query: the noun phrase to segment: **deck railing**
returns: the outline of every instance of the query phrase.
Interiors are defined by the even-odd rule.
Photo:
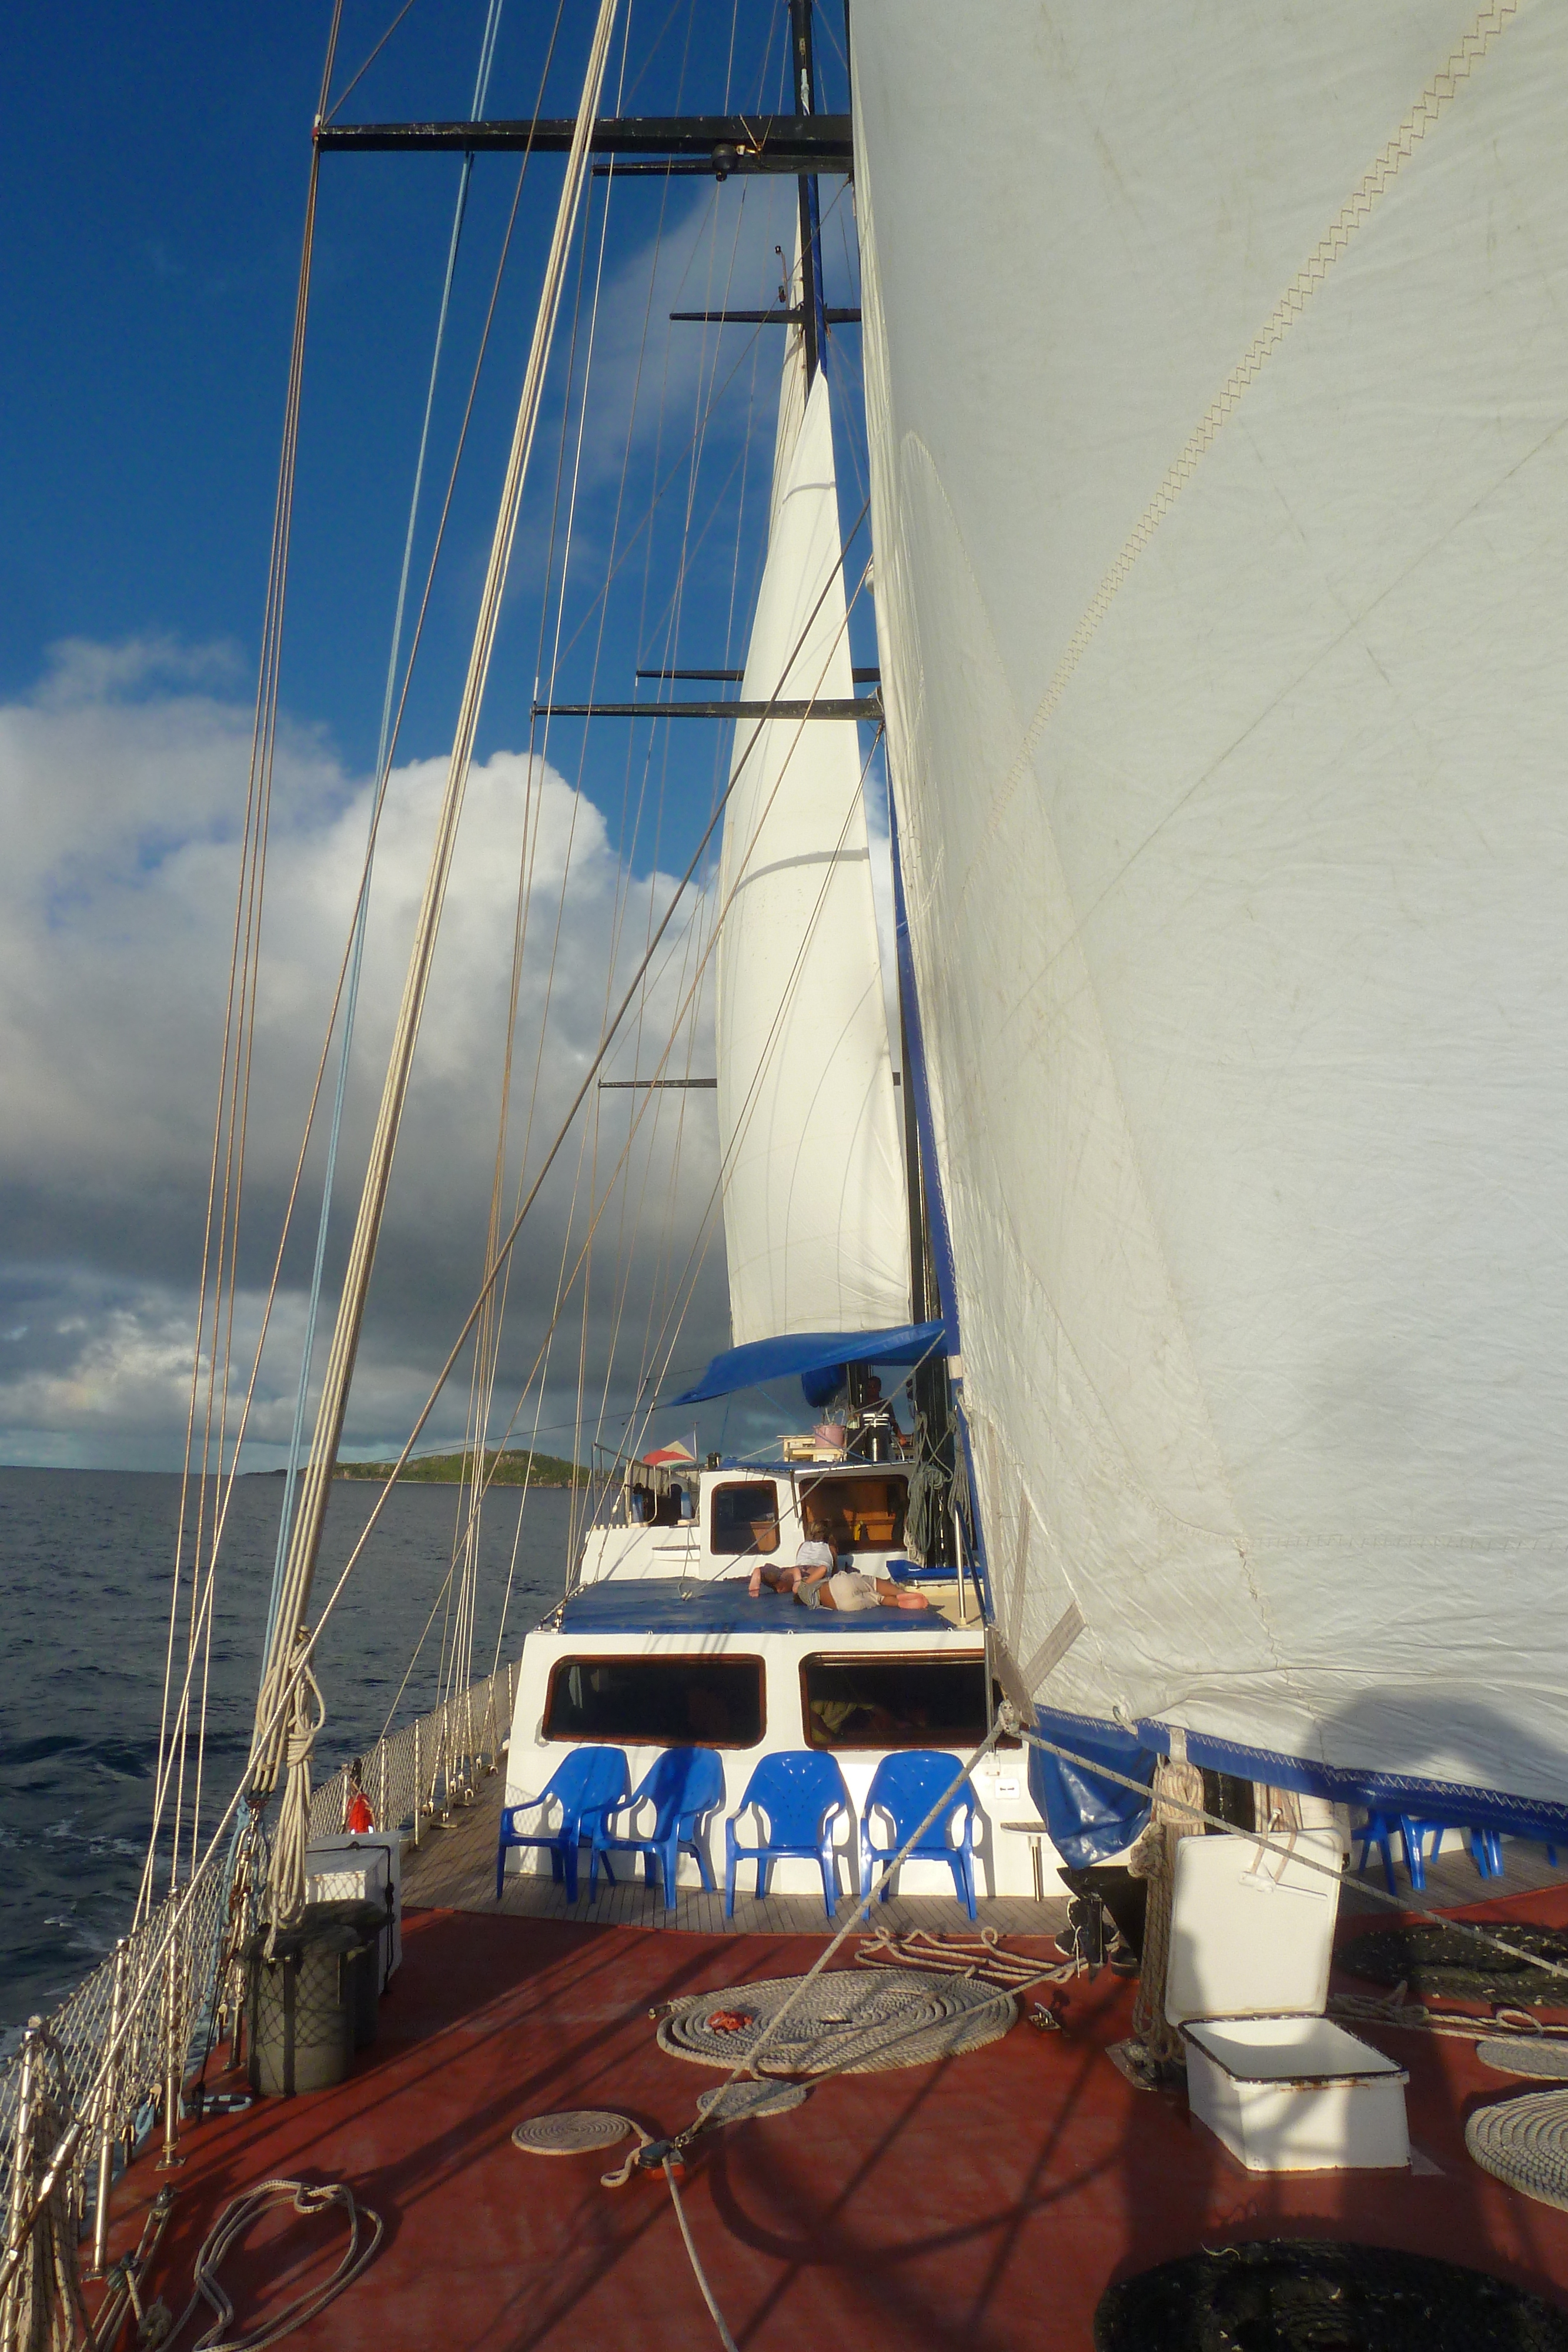
[[[180,2129],[183,2088],[218,2041],[230,2038],[242,1996],[237,1947],[259,1906],[246,1843],[213,1853],[192,1883],[166,1895],[47,2020],[31,2020],[21,2046],[0,2070],[0,2272],[15,2274],[0,2295],[0,2352],[29,2339],[22,2303],[41,2271],[32,2242],[46,2226],[73,2237],[89,2230],[100,2261],[110,2187],[120,2166],[161,2125],[171,2156]],[[497,1768],[509,1728],[517,1670],[516,1664],[477,1682],[373,1745],[361,1760],[360,1779],[379,1826],[419,1834],[421,1823],[468,1801],[482,1772]],[[312,1792],[311,1839],[341,1832],[352,1781],[345,1766]],[[75,2131],[65,2162],[51,2181],[52,2159]]]
[[[510,1727],[518,1669],[515,1663],[448,1698],[440,1706],[378,1741],[359,1760],[359,1780],[379,1826],[407,1830],[417,1845],[423,1821],[444,1817],[455,1804],[468,1801],[480,1773],[496,1768]],[[309,1832],[315,1841],[341,1832],[353,1784],[350,1766],[345,1766],[313,1790]]]

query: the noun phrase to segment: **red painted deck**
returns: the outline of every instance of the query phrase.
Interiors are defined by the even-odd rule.
[[[1462,2138],[1466,2112],[1514,2088],[1457,2041],[1364,2030],[1408,2068],[1411,2139],[1439,2173],[1249,2176],[1188,2119],[1183,2096],[1134,2092],[1103,2053],[1126,2029],[1132,1988],[1106,1973],[1071,1992],[1061,2035],[1019,2027],[998,2043],[941,2066],[825,2081],[797,2112],[715,2133],[693,2151],[685,2207],[712,2284],[738,2344],[757,2352],[813,2345],[987,2352],[1082,2352],[1099,2296],[1113,2280],[1200,2246],[1284,2232],[1376,2241],[1491,2269],[1568,2306],[1568,2217],[1505,2190],[1468,2160]],[[810,1937],[722,1937],[425,1910],[406,1919],[403,1969],[382,2005],[380,2039],[340,2088],[192,2126],[151,2289],[183,2308],[196,2246],[227,2198],[273,2174],[345,2181],[387,2224],[387,2241],[370,2272],[291,2343],[370,2352],[423,2345],[598,2352],[679,2352],[716,2341],[687,2264],[663,2179],[641,2177],[617,2193],[598,2185],[615,2155],[541,2160],[512,2148],[511,2127],[528,2115],[567,2106],[616,2106],[663,2133],[684,2127],[716,2074],[663,2054],[646,2012],[653,2001],[804,1969],[822,1946]],[[340,2241],[289,2216],[256,2236],[231,2287],[244,2324],[332,2266]],[[115,2252],[133,2242],[146,2202],[166,2179],[143,2158],[117,2192]],[[1567,1890],[1472,1906],[1468,1916],[1568,1921]]]

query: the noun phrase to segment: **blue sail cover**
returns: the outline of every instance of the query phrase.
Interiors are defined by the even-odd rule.
[[[1140,1834],[1149,1817],[1150,1799],[1083,1769],[1091,1761],[1102,1762],[1122,1776],[1150,1783],[1156,1758],[1144,1747],[1136,1732],[1037,1707],[1040,1732],[1085,1761],[1078,1764],[1030,1747],[1028,1768],[1030,1794],[1047,1823],[1053,1844],[1070,1869],[1102,1864],[1131,1844]]]
[[[946,1323],[940,1318],[929,1322],[867,1331],[799,1333],[752,1342],[716,1356],[693,1388],[664,1402],[672,1406],[692,1405],[796,1375],[804,1377],[829,1372],[852,1363],[911,1366],[948,1347]]]

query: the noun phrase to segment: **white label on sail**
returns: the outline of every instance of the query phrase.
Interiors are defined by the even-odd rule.
[[[736,760],[743,762],[726,814],[719,903],[728,905],[717,957],[717,1091],[733,1344],[799,1331],[884,1328],[908,1319],[910,1294],[905,1192],[871,878],[856,722],[783,719],[737,725]],[[769,545],[742,691],[746,699],[852,696],[828,382],[819,373],[801,408],[799,352],[791,348],[784,379]]]

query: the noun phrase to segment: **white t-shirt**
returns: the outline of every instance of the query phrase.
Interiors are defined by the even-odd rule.
[[[797,1552],[795,1564],[803,1571],[819,1568],[832,1570],[835,1565],[835,1554],[831,1546],[824,1541],[808,1540],[800,1544]]]

